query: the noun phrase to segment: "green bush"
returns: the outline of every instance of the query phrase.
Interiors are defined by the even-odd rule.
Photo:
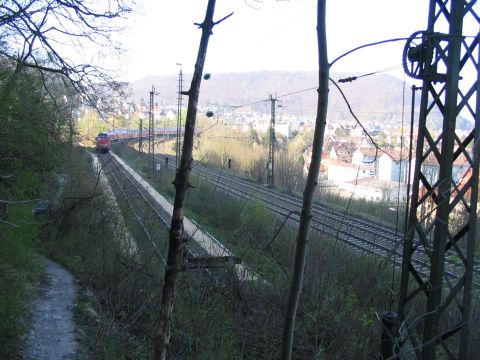
[[[269,285],[244,284],[230,278],[226,291],[219,291],[218,295],[205,293],[205,289],[195,287],[190,291],[196,295],[196,302],[189,298],[191,294],[181,287],[177,299],[175,321],[183,325],[174,329],[172,354],[176,358],[191,358],[195,351],[210,359],[209,344],[216,342],[217,348],[228,349],[233,345],[242,358],[269,359],[279,357],[279,353],[286,295],[288,291],[295,246],[296,228],[287,224],[280,229],[282,220],[269,213],[261,204],[242,201],[230,196],[225,202],[225,193],[192,175],[190,181],[195,187],[188,190],[187,205],[187,216],[194,218],[267,281]],[[295,355],[298,359],[347,358],[362,358],[375,357],[379,349],[380,327],[376,314],[388,308],[390,291],[389,277],[383,272],[378,272],[378,258],[359,255],[332,240],[313,231],[310,238],[304,285],[296,328]],[[160,192],[171,192],[173,173],[163,170],[162,176],[149,179]],[[214,321],[201,320],[204,312],[213,312]],[[231,316],[235,319],[236,329],[224,328],[222,324],[229,325]],[[232,336],[241,340],[235,342],[229,341]],[[187,286],[193,287],[190,279]],[[202,331],[195,331],[199,325]],[[131,163],[135,167],[141,164]],[[227,308],[225,302],[232,305]],[[216,331],[223,329],[221,334]]]
[[[31,303],[34,293],[35,283],[41,274],[41,267],[38,261],[35,249],[35,239],[39,228],[32,217],[30,204],[21,206],[12,206],[9,215],[9,221],[19,225],[16,227],[0,222],[0,319],[0,358],[12,358],[12,354],[16,354],[21,346],[21,339],[26,333],[29,327],[29,316]]]

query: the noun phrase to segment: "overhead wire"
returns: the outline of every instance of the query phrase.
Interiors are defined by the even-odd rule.
[[[306,89],[300,90],[293,92],[281,95],[277,95],[276,98],[280,98],[289,96],[309,91],[316,90],[319,88],[317,87],[311,87]]]
[[[403,67],[403,65],[398,65],[390,67],[384,69],[372,72],[357,76],[353,76],[345,78],[339,79],[338,82],[342,83],[351,82],[357,80],[357,79],[373,75],[380,73],[398,69]]]
[[[366,44],[361,45],[352,49],[351,49],[335,58],[332,62],[328,63],[330,68],[338,61],[347,56],[359,50],[369,47],[395,42],[412,40],[412,36],[408,37],[405,37],[386,39]],[[443,34],[438,34],[435,33],[431,34],[418,34],[414,39],[421,39],[422,37],[431,38],[441,36],[446,36]],[[472,36],[468,35],[460,35],[462,37],[470,37],[474,38],[479,35]]]
[[[361,46],[356,47],[342,54],[333,60],[329,65],[330,68],[338,61],[350,54],[364,48],[383,44],[392,42],[405,41],[411,39],[408,37],[401,37],[403,38],[398,38],[386,39],[375,42],[370,43],[361,45]]]
[[[330,79],[331,83],[335,85],[346,102],[349,108],[350,112],[356,121],[361,127],[365,133],[376,149],[375,160],[379,151],[383,152],[392,158],[396,163],[398,159],[395,159],[388,153],[384,150],[377,144],[363,125],[353,112],[350,105],[343,92],[333,79]],[[279,95],[276,96],[276,98],[282,98],[305,92],[312,91],[317,89],[317,87],[310,87],[303,89]],[[356,79],[377,74],[383,72],[390,71],[397,68],[401,65],[396,65],[368,73],[362,75],[356,76]],[[229,105],[225,106],[231,108],[236,109],[257,104],[269,101],[271,100],[268,98],[259,100],[239,105]],[[202,135],[206,132],[210,130],[217,125],[218,125],[218,121],[206,129],[197,134],[195,137],[196,138]],[[342,82],[342,78],[337,81]]]
[[[264,102],[269,101],[269,99],[263,99],[261,100],[260,100],[252,102],[239,105],[227,105],[227,107],[230,107],[235,109],[244,107],[253,105]]]
[[[270,98],[266,98],[264,99],[252,102],[239,105],[227,105],[227,107],[230,107],[235,109],[253,105],[264,102],[270,101]],[[280,98],[289,96],[309,91],[315,90],[319,87],[310,87],[308,88],[296,91],[293,92],[275,96],[277,99]]]
[[[256,44],[259,44],[269,39],[295,22],[307,14],[311,12],[310,11],[318,5],[315,4],[286,23],[282,25],[272,32],[265,37],[259,40]]]
[[[258,31],[256,40],[250,43],[249,46],[254,47],[258,47],[300,19],[306,15],[310,14],[312,10],[316,7],[316,3],[298,14],[293,15],[293,18],[275,28],[270,32],[266,32],[270,29],[268,27],[264,33],[266,35],[262,37],[262,33],[258,37]],[[263,1],[259,0],[244,0],[245,4],[250,8],[256,11],[261,10],[263,6]],[[238,56],[235,52],[230,52],[227,59],[231,57]],[[265,30],[264,26],[261,30]]]
[[[345,102],[348,108],[350,113],[354,118],[356,122],[362,129],[364,133],[369,139],[371,143],[375,149],[375,154],[374,159],[369,163],[372,163],[376,161],[378,157],[378,152],[382,152],[392,159],[396,164],[400,164],[404,160],[402,154],[400,154],[400,158],[396,159],[393,155],[388,152],[379,145],[377,143],[373,138],[369,132],[358,118],[354,112],[347,98],[342,90],[338,84],[330,77],[330,84],[333,84],[338,90]],[[352,81],[360,78],[369,76],[399,68],[402,65],[397,65],[395,66],[388,67],[376,71],[357,76],[356,78],[351,80]],[[309,91],[316,90],[318,87],[310,87],[304,89],[276,96],[276,98],[281,98]],[[260,103],[271,100],[268,98],[240,105],[228,106],[235,109]],[[404,110],[404,100],[403,98],[402,111],[401,110],[402,118],[402,124],[403,124]],[[339,78],[338,82],[347,82]],[[405,78],[404,80],[404,87],[405,85]],[[402,126],[402,132],[403,130],[403,125]]]
[[[385,154],[393,160],[397,164],[403,160],[402,158],[396,159],[388,152],[379,145],[377,143],[356,115],[353,110],[350,103],[341,88],[337,83],[337,82],[330,78],[330,80],[340,93],[346,104],[348,108],[351,115],[352,115],[356,122],[362,129],[376,150],[375,158],[372,162],[376,160],[379,151]]]
[[[390,71],[398,69],[402,67],[402,65],[396,65],[378,70],[361,75],[344,78],[336,80],[341,83],[354,81],[354,80],[365,77],[375,75],[381,73]],[[279,95],[276,96],[276,98],[281,98],[286,97],[297,94],[310,91],[317,90],[318,86],[313,86],[315,87],[311,87]],[[253,105],[258,104],[264,102],[270,101],[269,97],[264,99],[258,100],[251,102],[238,105],[227,105],[226,107],[234,108],[235,109]],[[352,80],[346,80],[350,78]],[[382,112],[377,112],[380,113]]]

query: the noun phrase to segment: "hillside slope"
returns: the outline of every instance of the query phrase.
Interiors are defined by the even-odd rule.
[[[209,104],[223,106],[241,105],[266,99],[272,94],[278,96],[316,87],[318,75],[314,72],[248,72],[244,73],[228,73],[212,74],[211,80],[203,81],[200,102],[205,105]],[[359,113],[366,113],[380,119],[389,119],[393,115],[401,112],[402,104],[403,81],[388,75],[379,74],[359,79],[353,83],[340,84],[355,111]],[[148,99],[148,93],[153,85],[160,94],[157,98],[160,103],[167,104],[176,104],[176,94],[178,83],[177,75],[154,76],[141,79],[132,84],[133,93],[136,99]],[[281,98],[283,106],[288,113],[299,115],[314,115],[316,110],[316,93],[313,89]],[[332,85],[329,103],[331,116],[342,119],[348,110],[338,91]],[[267,101],[254,105],[255,110],[270,111],[270,105]],[[188,87],[192,75],[186,74],[184,78],[184,88]],[[331,77],[335,80],[351,75],[333,73]]]
[[[229,108],[240,105],[256,103],[252,105],[239,107],[237,111],[247,111],[254,110],[268,114],[270,110],[270,102],[260,100],[268,100],[270,94],[280,98],[278,113],[288,115],[310,118],[314,118],[316,110],[316,92],[314,88],[318,85],[317,72],[289,72],[265,71],[263,72],[226,73],[212,74],[210,80],[202,82],[201,94],[199,101],[201,106],[205,106]],[[404,102],[404,121],[409,123],[411,108],[411,95],[410,84],[392,76],[384,74],[376,74],[369,76],[363,77],[349,83],[339,83],[353,110],[362,122],[380,125],[399,126],[402,118],[402,106]],[[142,98],[148,101],[149,92],[153,84],[158,94],[155,101],[163,105],[175,105],[177,101],[178,79],[176,75],[146,77],[131,84],[133,97],[137,101]],[[334,122],[341,120],[353,120],[346,104],[336,87],[331,84],[330,91],[328,120]],[[434,111],[430,115],[431,126],[438,128],[441,123],[441,117],[439,113]],[[331,73],[331,78],[336,81],[356,74]],[[183,81],[184,90],[189,87],[191,79],[191,74],[185,74]],[[457,122],[457,128],[463,128],[471,126],[461,117]],[[416,109],[417,113],[420,100],[420,92],[416,92]],[[183,103],[186,104],[186,96]]]

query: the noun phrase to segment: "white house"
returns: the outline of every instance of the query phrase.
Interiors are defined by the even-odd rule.
[[[432,184],[438,180],[440,168],[438,162],[433,160],[429,159],[422,163],[422,172],[427,179]],[[467,161],[463,158],[458,158],[452,166],[452,179],[457,183],[461,181],[465,177],[467,172],[469,169],[469,165]]]
[[[338,185],[339,189],[346,191],[355,198],[360,199],[364,199],[374,201],[380,201],[395,202],[399,201],[403,204],[407,198],[407,187],[405,183],[399,184],[398,182],[392,181],[381,180],[370,177],[349,181]]]
[[[278,133],[287,138],[290,138],[292,133],[292,127],[291,123],[276,123],[275,126],[275,132]],[[258,131],[259,132],[266,132],[269,130],[270,126],[270,122],[263,121],[261,122],[256,122],[252,124],[254,130]]]
[[[374,176],[377,174],[378,158],[378,152],[372,148],[360,147],[353,153],[352,158],[352,164],[358,166],[369,169],[371,175]]]
[[[346,163],[350,164],[352,161],[352,155],[357,147],[356,143],[350,142],[341,141],[331,142],[330,159],[339,163]]]
[[[336,164],[332,163],[328,165],[327,176],[328,180],[336,184],[344,183],[346,182],[368,177],[373,177],[370,167],[360,166],[356,166],[352,164]]]
[[[352,164],[357,165],[361,165],[368,164],[376,162],[378,155],[377,157],[378,154],[376,150],[372,148],[358,148],[352,155]]]
[[[378,177],[380,180],[400,182],[405,183],[407,182],[408,164],[408,159],[404,156],[402,159],[399,154],[393,153],[388,155],[384,153],[379,157],[378,164]]]

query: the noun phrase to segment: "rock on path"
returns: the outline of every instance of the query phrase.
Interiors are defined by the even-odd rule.
[[[46,267],[46,275],[48,280],[40,285],[39,295],[34,305],[32,329],[29,334],[27,339],[25,353],[27,359],[43,360],[70,359],[74,358],[77,345],[75,338],[75,328],[72,314],[76,296],[76,292],[74,278],[66,270],[56,263],[48,259],[44,259]]]

